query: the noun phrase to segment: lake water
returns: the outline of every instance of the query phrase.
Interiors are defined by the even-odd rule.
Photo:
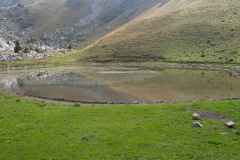
[[[0,81],[1,89],[8,92],[55,98],[62,98],[72,100],[86,101],[103,102],[117,102],[132,103],[136,101],[141,102],[158,102],[162,101],[167,102],[176,102],[191,101],[215,99],[220,99],[240,97],[240,76],[234,76],[228,72],[217,70],[200,70],[180,69],[153,67],[129,67],[106,65],[99,65],[97,66],[86,66],[44,69],[3,72],[0,75]]]

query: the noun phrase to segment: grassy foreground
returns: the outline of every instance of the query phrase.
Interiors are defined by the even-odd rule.
[[[16,97],[10,95],[0,94],[0,159],[9,159],[68,159],[230,159],[240,159],[239,146],[240,139],[239,128],[229,129],[224,126],[224,121],[233,120],[238,124],[240,120],[240,101],[197,102],[181,104],[151,105],[100,106],[81,106],[77,105],[71,106],[42,102],[34,100],[29,100]],[[193,128],[191,116],[195,112],[202,112],[205,111],[212,111],[229,116],[226,120],[208,119],[202,119],[203,128]],[[225,132],[226,135],[220,134]]]

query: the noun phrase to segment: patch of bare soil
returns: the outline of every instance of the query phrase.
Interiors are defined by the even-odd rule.
[[[227,119],[227,116],[225,115],[223,115],[219,113],[208,111],[210,112],[205,112],[199,113],[202,118],[217,119]]]
[[[195,106],[186,106],[186,109],[199,109],[201,107]]]

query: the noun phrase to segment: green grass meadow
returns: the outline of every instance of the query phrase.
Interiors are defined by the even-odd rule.
[[[239,130],[240,112],[240,101],[195,102],[178,104],[150,105],[98,106],[67,105],[20,98],[13,96],[0,93],[0,159],[5,160],[12,160],[43,159],[45,160],[76,159],[148,159],[154,160],[161,159],[220,159],[240,159],[239,145],[240,137]],[[228,119],[223,120],[211,119],[202,119],[203,128],[192,128],[192,114],[196,112],[204,112],[207,111],[213,111],[228,116]],[[230,129],[224,126],[224,122],[230,120],[234,121],[237,125],[235,129]]]

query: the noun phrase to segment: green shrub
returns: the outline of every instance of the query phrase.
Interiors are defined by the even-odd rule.
[[[42,51],[37,47],[35,50],[37,53],[41,53]]]
[[[20,50],[22,50],[22,48],[20,44],[19,40],[17,40],[13,43],[15,43],[14,51],[15,53],[19,53]]]

